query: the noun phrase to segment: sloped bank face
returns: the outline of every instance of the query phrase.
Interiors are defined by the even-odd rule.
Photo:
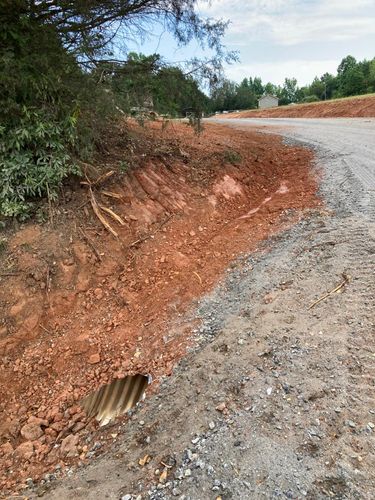
[[[116,226],[117,240],[105,231],[87,205],[84,191],[71,193],[72,201],[61,207],[53,227],[29,224],[8,238],[2,261],[0,296],[2,322],[0,333],[1,446],[0,451],[1,489],[12,490],[30,477],[37,479],[58,464],[63,468],[72,462],[89,460],[100,431],[104,443],[117,433],[98,430],[96,420],[88,418],[80,403],[89,394],[116,379],[139,373],[152,375],[154,380],[170,373],[191,342],[188,328],[171,337],[169,325],[186,312],[195,300],[213,287],[231,261],[241,253],[255,248],[260,241],[301,217],[304,209],[318,205],[315,177],[311,169],[312,154],[305,149],[283,146],[279,138],[234,130],[216,125],[207,125],[204,133],[198,138],[185,124],[174,124],[165,130],[157,123],[147,131],[133,130],[139,141],[154,145],[141,154],[142,165],[98,188],[94,193],[101,205],[117,213],[125,224]],[[120,133],[107,145],[112,154],[99,159],[109,169],[124,155]]]
[[[347,98],[306,104],[301,104],[285,106],[275,107],[271,109],[250,110],[224,115],[227,118],[297,118],[346,117],[375,117],[375,95],[359,96],[351,98]]]

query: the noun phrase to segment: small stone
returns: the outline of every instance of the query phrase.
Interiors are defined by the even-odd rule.
[[[375,424],[373,422],[369,422],[367,425],[368,428],[373,429],[375,428]]]
[[[128,494],[124,495],[121,497],[121,500],[132,500],[133,496],[132,498],[132,495]]]
[[[271,387],[267,388],[266,392],[269,397],[272,393],[273,389],[274,388]]]
[[[191,440],[192,444],[196,444],[200,441],[200,437],[199,436]]]
[[[166,467],[162,472],[159,478],[159,482],[162,484],[164,484],[166,482],[168,474],[168,470]]]
[[[70,434],[62,440],[62,441],[60,449],[60,454],[61,456],[74,457],[74,456],[78,455],[77,448],[78,443],[79,439],[77,435]]]
[[[211,430],[215,429],[215,424],[212,420],[210,423],[209,421],[209,427]]]
[[[36,423],[31,423],[27,424],[21,428],[21,434],[26,440],[30,441],[34,441],[41,437],[43,435],[43,431],[40,426]]]
[[[17,458],[23,458],[28,460],[33,456],[34,452],[34,444],[28,441],[21,444],[16,448],[14,452],[14,456]]]
[[[186,469],[184,473],[184,477],[190,477],[192,474],[191,469],[187,468],[189,469]]]
[[[224,412],[226,410],[226,406],[225,402],[223,402],[219,404],[216,408],[217,411]]]
[[[172,494],[173,496],[177,496],[181,495],[181,490],[180,490],[177,488],[173,488],[172,490]]]
[[[208,475],[212,475],[214,473],[214,469],[213,466],[209,465],[207,467],[207,473]]]
[[[347,424],[348,426],[352,428],[355,428],[356,426],[356,425],[353,421],[349,420],[348,419]]]
[[[12,446],[10,442],[7,442],[0,446],[0,456],[1,454],[6,455],[12,453],[14,451]]]
[[[96,353],[89,356],[88,363],[91,364],[96,364],[100,362],[101,361],[100,354],[98,353]]]

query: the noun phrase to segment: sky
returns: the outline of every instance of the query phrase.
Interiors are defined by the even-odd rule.
[[[206,17],[229,20],[230,24],[223,41],[227,48],[239,52],[240,61],[226,67],[226,76],[232,80],[239,82],[245,77],[260,76],[264,82],[270,81],[281,85],[286,77],[296,77],[300,86],[310,83],[315,76],[320,76],[326,72],[336,73],[337,67],[342,59],[349,54],[359,59],[371,59],[375,57],[375,0],[213,0],[209,1],[199,0],[198,11]],[[184,60],[196,55],[200,55],[201,51],[195,43],[186,48],[176,48],[176,42],[160,26],[145,43],[134,48],[145,53],[158,52],[169,61],[174,62]]]

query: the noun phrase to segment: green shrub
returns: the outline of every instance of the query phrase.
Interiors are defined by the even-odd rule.
[[[76,118],[72,117],[58,122],[54,117],[49,117],[44,110],[40,111],[24,108],[16,126],[10,127],[0,127],[0,213],[5,216],[17,216],[25,219],[30,209],[30,199],[47,195],[51,200],[56,199],[61,182],[68,174],[80,172],[71,159],[68,148],[74,145],[76,138]]]
[[[304,97],[302,100],[303,103],[309,103],[318,102],[321,100],[315,95],[311,95]]]
[[[242,159],[241,155],[237,152],[233,150],[226,150],[224,153],[224,161],[233,164],[241,163]]]

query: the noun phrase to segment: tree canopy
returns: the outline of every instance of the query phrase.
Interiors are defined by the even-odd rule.
[[[25,217],[29,212],[32,198],[47,195],[54,198],[63,179],[72,172],[78,173],[75,158],[84,158],[100,140],[101,132],[121,105],[127,109],[151,94],[158,111],[180,114],[186,106],[202,107],[206,102],[195,77],[205,77],[212,83],[221,72],[223,61],[233,59],[234,55],[226,52],[221,40],[227,24],[223,21],[202,18],[197,12],[197,0],[0,0],[0,62],[2,70],[0,78],[0,215]],[[147,57],[129,55],[128,42],[132,39],[143,40],[155,27],[155,23],[159,23],[174,36],[179,45],[187,44],[194,39],[204,48],[208,49],[209,56],[202,60],[194,59],[183,68],[171,67],[157,55]]]

